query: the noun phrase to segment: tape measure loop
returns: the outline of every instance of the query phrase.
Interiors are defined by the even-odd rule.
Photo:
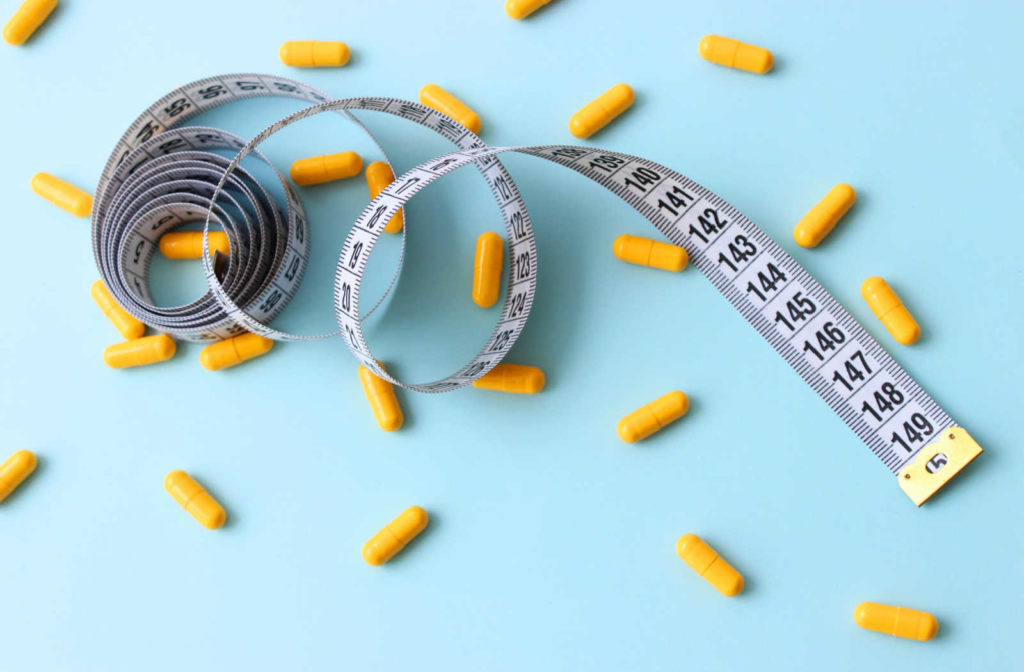
[[[216,151],[238,152],[247,143],[233,134],[216,128],[183,125],[202,113],[229,102],[264,96],[281,96],[316,104],[330,99],[326,94],[291,79],[248,73],[205,78],[178,88],[149,107],[126,131],[109,158],[100,179],[92,215],[92,247],[101,276],[119,304],[149,326],[183,340],[198,341],[218,340],[248,330],[282,340],[309,340],[337,335],[293,336],[266,327],[286,307],[302,279],[309,256],[307,219],[294,189],[264,156],[256,152],[252,157],[272,168],[280,180],[285,195],[283,208],[244,167],[232,171],[227,181],[219,184],[230,161]],[[204,221],[224,228],[231,242],[227,263],[221,261],[215,270],[209,256],[204,254],[204,268],[211,293],[184,306],[160,307],[153,304],[148,285],[148,269],[161,234],[191,221]],[[352,114],[340,109],[341,116],[365,132],[387,161],[386,154],[371,133]],[[204,252],[208,251],[208,238],[204,232]]]

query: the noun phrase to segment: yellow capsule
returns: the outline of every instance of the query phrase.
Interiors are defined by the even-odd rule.
[[[298,160],[293,163],[290,170],[290,174],[292,181],[301,186],[310,186],[347,178],[357,175],[363,170],[363,163],[361,157],[356,152],[348,151],[339,153],[317,156]]]
[[[764,74],[771,70],[774,64],[772,52],[767,49],[738,41],[734,39],[715,35],[706,35],[699,44],[699,53],[704,59],[723,66],[739,69],[758,74]]]
[[[226,521],[226,513],[223,507],[197,482],[188,474],[178,469],[167,474],[164,483],[166,491],[191,515],[201,524],[208,529],[216,529],[222,527]]]
[[[522,19],[528,16],[553,0],[507,0],[505,6],[505,10],[508,16],[514,19]]]
[[[435,84],[429,84],[420,89],[419,98],[421,103],[451,117],[475,134],[479,134],[482,125],[480,117],[470,108],[451,94]]]
[[[381,565],[389,560],[401,550],[427,526],[429,519],[427,512],[419,506],[411,506],[373,536],[362,548],[363,559],[369,564],[375,566]]]
[[[404,421],[404,416],[391,383],[380,378],[364,366],[360,365],[358,371],[359,376],[364,392],[379,425],[384,431],[394,431],[400,428]]]
[[[540,392],[545,387],[546,379],[544,372],[536,367],[513,364],[498,364],[492,370],[472,383],[473,387],[510,393],[533,394]]]
[[[34,192],[58,207],[77,217],[89,217],[93,202],[92,196],[86,192],[73,185],[45,172],[41,172],[34,175],[31,181],[31,186]]]
[[[175,341],[166,334],[159,334],[140,338],[108,346],[104,352],[104,361],[110,368],[123,368],[141,366],[169,360],[175,354],[176,348]]]
[[[280,46],[279,57],[283,64],[295,67],[329,67],[344,66],[350,60],[350,49],[344,42],[336,41],[287,41]]]
[[[10,45],[21,45],[32,35],[58,5],[58,0],[25,0],[5,26],[2,32],[3,39]]]
[[[883,324],[896,341],[904,345],[914,344],[920,337],[920,327],[914,318],[885,280],[879,277],[870,277],[862,283],[861,292],[862,296],[874,314]]]
[[[493,305],[497,300],[501,282],[501,275],[503,263],[504,241],[499,235],[493,232],[485,232],[478,237],[475,254],[472,296],[474,303],[483,308],[487,308]]]
[[[634,103],[635,95],[633,90],[628,84],[617,84],[601,95],[586,105],[569,119],[569,131],[578,138],[588,138],[626,111]]]
[[[862,628],[895,636],[922,641],[927,641],[933,638],[937,634],[939,626],[935,617],[929,613],[913,609],[870,602],[862,602],[855,608],[854,617],[855,622]]]
[[[160,250],[164,257],[171,259],[199,259],[202,255],[203,234],[200,230],[195,232],[170,232],[161,236],[159,243]],[[229,254],[230,246],[227,234],[222,231],[209,231],[208,238],[209,250],[212,257],[218,251],[225,255]]]
[[[679,538],[676,548],[677,553],[698,575],[702,577],[724,596],[731,597],[739,594],[743,590],[744,582],[743,576],[705,542],[694,534],[686,534]]]
[[[375,198],[390,184],[395,180],[394,172],[386,162],[372,162],[366,169],[366,177],[371,199]],[[404,225],[404,217],[403,210],[399,210],[386,225],[384,229],[385,233],[397,233],[401,231]]]
[[[644,237],[622,234],[613,243],[613,251],[616,257],[620,260],[639,265],[677,272],[685,268],[688,262],[688,254],[684,248],[667,243],[657,241]]]
[[[113,324],[125,339],[132,340],[142,337],[145,333],[146,325],[131,315],[118,304],[101,279],[93,283],[90,292],[91,296],[104,314]]]
[[[813,248],[819,244],[853,205],[856,200],[856,193],[850,185],[844,183],[837,185],[816,205],[802,218],[795,228],[793,234],[795,242],[805,248]]]
[[[37,465],[37,459],[34,453],[24,449],[16,452],[0,465],[0,502],[7,497],[34,471]]]
[[[618,422],[617,431],[619,438],[628,443],[633,443],[649,436],[682,417],[688,411],[689,405],[688,397],[680,391],[672,391],[645,405],[624,417]]]
[[[274,344],[273,340],[251,333],[245,333],[204,347],[200,354],[200,362],[203,367],[212,371],[228,368],[265,354],[271,350]]]

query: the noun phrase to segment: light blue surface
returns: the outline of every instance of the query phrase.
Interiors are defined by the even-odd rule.
[[[507,19],[500,0],[450,2],[178,3],[158,5],[67,1],[26,48],[0,47],[3,90],[4,312],[0,351],[0,458],[22,447],[38,452],[41,468],[0,509],[0,659],[4,670],[343,670],[1012,669],[1024,658],[1020,430],[1024,179],[1023,12],[1018,3],[701,3],[559,0],[524,22]],[[534,316],[510,359],[544,367],[550,384],[540,397],[516,397],[470,390],[435,397],[400,393],[408,426],[391,436],[376,429],[342,341],[283,345],[261,360],[219,374],[201,369],[196,345],[182,344],[174,361],[144,370],[110,371],[99,354],[118,337],[87,296],[95,271],[87,226],[31,194],[29,178],[44,169],[91,189],[117,138],[140,111],[173,87],[208,75],[242,71],[284,73],[335,94],[415,97],[422,84],[436,81],[480,111],[488,144],[574,143],[565,126],[572,112],[617,81],[638,91],[636,107],[588,144],[645,156],[675,168],[731,200],[806,266],[989,451],[940,497],[916,510],[889,473],[693,268],[676,276],[622,264],[611,257],[611,241],[622,232],[651,235],[651,226],[604,190],[557,166],[520,156],[507,161],[536,222],[541,266]],[[482,344],[496,315],[469,303],[470,262],[477,233],[500,225],[478,177],[469,172],[442,181],[410,205],[407,272],[370,340],[399,373],[419,382],[454,369]],[[333,328],[332,275],[341,239],[367,198],[359,180],[301,193],[313,217],[313,262],[299,297],[279,323],[307,333]],[[927,645],[861,631],[851,617],[862,599],[902,604],[935,612],[943,629]],[[675,557],[674,541],[687,531],[703,535],[747,576],[747,591],[724,600]],[[862,279],[887,276],[921,322],[926,336],[914,347],[896,346],[858,297]],[[684,421],[640,445],[616,439],[614,422],[638,405],[674,387],[687,391],[694,406]],[[840,180],[857,187],[859,203],[820,249],[798,250],[789,235],[796,220]],[[359,548],[382,524],[413,503],[431,511],[430,529],[383,569],[365,566]],[[231,523],[219,533],[203,530],[165,494],[161,479],[171,468],[191,471],[227,506]],[[717,67],[697,57],[697,42],[712,31],[772,48],[778,67],[763,77]],[[319,119],[267,148],[282,167],[305,152],[367,147],[341,119]],[[449,149],[444,142],[400,121],[364,114],[401,171]],[[340,70],[290,71],[276,59],[282,40],[345,39],[355,58]],[[297,105],[241,102],[210,114],[209,122],[247,137]],[[157,268],[171,298],[202,291],[199,265]],[[386,278],[394,245],[372,263]]]

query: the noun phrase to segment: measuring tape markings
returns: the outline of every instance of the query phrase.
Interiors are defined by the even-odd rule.
[[[443,392],[463,387],[490,370],[507,354],[525,325],[536,291],[537,253],[531,225],[523,199],[496,155],[509,150],[540,157],[570,168],[598,182],[631,205],[674,243],[686,248],[694,265],[856,434],[889,469],[907,479],[924,469],[929,475],[944,467],[938,452],[924,468],[915,461],[925,446],[939,445],[951,452],[954,438],[970,444],[951,460],[940,481],[924,484],[915,479],[916,495],[901,481],[901,487],[920,505],[982,450],[816,280],[766,234],[727,202],[693,181],[655,162],[626,154],[577,146],[490,147],[446,116],[416,103],[388,98],[328,99],[317,91],[314,105],[276,122],[245,144],[231,143],[239,153],[230,161],[208,199],[211,206],[234,188],[241,161],[271,135],[293,123],[322,112],[335,111],[355,120],[350,111],[367,110],[389,113],[431,128],[455,143],[461,150],[426,162],[401,175],[372,201],[354,223],[342,247],[335,275],[335,310],[340,332],[357,359],[383,379],[419,392]],[[418,192],[447,173],[470,164],[477,164],[498,204],[508,233],[508,287],[498,324],[479,353],[453,375],[424,384],[401,383],[378,366],[362,333],[358,301],[367,261],[385,223]],[[230,325],[284,340],[307,340],[332,335],[294,336],[275,331],[231,301],[230,287],[222,288],[214,272],[214,263],[205,254],[203,261],[215,303]],[[242,96],[285,95],[310,100],[312,95],[297,83],[260,75],[234,75],[199,80],[184,89],[209,95],[211,87],[263,83],[264,91],[242,88]],[[152,112],[137,119],[118,147],[124,162],[134,155],[121,149],[133,133],[140,137],[154,130]],[[302,209],[295,194],[282,177],[291,211]],[[209,207],[204,233],[211,222],[221,223],[215,207]],[[174,92],[149,109],[169,105]],[[117,150],[107,165],[116,167]],[[296,89],[280,93],[282,83]]]
[[[249,173],[243,172],[233,174],[233,191],[250,204],[256,215],[255,222],[251,221],[248,210],[231,193],[225,196],[228,205],[242,214],[245,225],[239,225],[222,207],[211,202],[212,184],[222,176],[228,160],[208,152],[200,154],[178,147],[144,164],[143,168],[126,178],[110,207],[110,219],[120,225],[107,227],[105,234],[108,264],[119,258],[119,275],[125,280],[132,275],[132,288],[151,303],[145,278],[160,235],[212,208],[218,213],[217,222],[232,235],[235,245],[225,277],[241,301],[251,302],[272,282],[280,283],[276,266],[287,265],[292,286],[296,286],[308,256],[308,250],[292,241],[292,255],[284,251],[289,228],[270,196]],[[207,296],[180,309],[159,310],[164,319],[157,326],[166,327],[180,337],[205,339],[237,333],[217,323],[218,305]],[[208,129],[186,129],[170,131],[148,142],[166,143],[169,135],[173,140],[203,138],[206,149],[237,149],[237,145],[220,139],[210,140]],[[305,243],[300,222],[306,217],[299,206],[290,210],[293,234],[299,244]],[[265,319],[271,319],[284,308],[269,302],[254,309]],[[207,157],[204,166],[186,159],[191,155]],[[201,330],[197,333],[182,332],[189,327]],[[132,171],[127,163],[119,171]],[[265,157],[258,157],[271,166]]]
[[[146,278],[155,247],[151,238],[210,211],[210,197],[222,191],[215,188],[229,160],[205,150],[228,149],[236,153],[245,143],[238,137],[219,129],[173,128],[222,104],[253,97],[278,96],[314,103],[330,100],[326,94],[288,78],[251,74],[239,74],[206,78],[178,88],[161,98],[136,119],[118,142],[101,175],[94,204],[92,235],[94,256],[106,284],[120,305],[135,317],[182,340],[209,342],[238,334],[247,328],[282,340],[312,340],[334,335],[294,336],[266,328],[259,332],[255,325],[271,322],[289,304],[308,264],[308,233],[306,216],[291,184],[262,156],[256,155],[276,171],[284,188],[287,209],[283,217],[274,199],[267,194],[268,208],[254,208],[259,226],[250,228],[247,208],[238,207],[246,226],[236,225],[222,208],[214,222],[229,230],[248,232],[235,238],[229,257],[225,286],[214,283],[209,294],[185,306],[166,308],[154,306]],[[120,221],[117,217],[125,213],[125,185],[133,186],[137,171],[170,155],[184,156],[187,151],[200,152],[202,162],[218,165],[214,179],[177,184],[180,203],[165,203],[167,220],[145,237],[140,235],[139,220]],[[387,161],[386,154],[371,133],[352,114],[340,113],[365,132]],[[264,209],[272,213],[276,237],[266,235]],[[126,254],[135,260],[138,249],[140,264],[125,272]],[[243,171],[242,176],[263,192],[257,181]],[[233,268],[234,261],[246,258],[245,268]],[[216,276],[211,264],[208,276]],[[233,182],[227,191],[240,187]],[[246,310],[234,304],[237,299]],[[255,246],[256,257],[249,256]],[[204,257],[204,269],[210,260]]]
[[[566,146],[496,148],[456,153],[443,157],[441,171],[425,171],[426,163],[401,176],[389,188],[398,199],[383,212],[384,220],[430,182],[468,163],[511,150],[552,160],[594,179],[638,210],[674,243],[686,247],[695,265],[826,402],[892,472],[900,472],[930,441],[925,439],[954,425],[953,421],[822,286],[766,234],[724,200],[676,172],[646,159],[604,150]],[[362,264],[345,263],[346,255],[369,255],[374,239],[368,220],[377,204],[372,202],[360,217],[344,246],[336,283],[347,273],[361,272]],[[353,353],[368,366],[373,358],[358,327],[356,298],[351,311],[339,310],[338,317]],[[807,339],[802,353],[798,345],[805,333],[831,333],[833,354],[824,357]],[[756,292],[756,285],[743,286],[744,281],[758,273],[770,273],[775,265],[776,285]],[[444,391],[452,382],[464,384],[462,371],[425,391]],[[849,362],[863,382],[846,381],[838,367]],[[896,429],[891,440],[885,437],[890,427],[902,424],[908,433],[901,438]],[[623,176],[647,178],[645,185]],[[670,219],[659,211],[663,209],[674,213]],[[482,354],[473,362],[484,363]],[[790,311],[788,320],[781,306]]]

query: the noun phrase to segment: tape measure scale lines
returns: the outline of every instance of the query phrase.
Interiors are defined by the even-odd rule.
[[[694,265],[895,475],[903,491],[920,506],[983,450],[809,273],[757,226],[719,196],[669,168],[640,157],[582,146],[490,147],[455,121],[418,103],[386,98],[333,99],[291,79],[243,73],[199,80],[163,97],[136,121],[122,139],[104,170],[93,215],[93,243],[99,268],[119,303],[143,322],[187,340],[214,340],[246,330],[282,340],[306,340],[334,335],[296,336],[266,326],[286,305],[299,283],[310,250],[304,212],[295,193],[280,173],[288,203],[284,213],[240,164],[247,157],[267,161],[256,149],[269,136],[295,122],[323,112],[338,112],[368,133],[351,111],[387,112],[435,130],[458,146],[458,151],[424,163],[396,178],[358,217],[342,247],[335,276],[335,307],[339,330],[355,357],[380,377],[418,392],[442,392],[461,388],[488,372],[507,354],[526,324],[536,291],[537,251],[526,205],[497,155],[512,151],[543,158],[580,172],[627,202],[675,244],[686,248]],[[496,199],[507,229],[508,290],[498,323],[480,352],[456,373],[431,383],[411,384],[395,380],[377,364],[361,331],[359,291],[366,263],[388,220],[422,189],[448,173],[475,163]],[[172,309],[154,309],[144,281],[160,233],[197,217],[235,232],[242,242],[225,266],[202,256],[212,292],[191,305]],[[315,104],[274,123],[247,143],[220,130],[197,127],[172,128],[208,109],[233,100],[266,95],[287,96]],[[238,151],[233,161],[202,150],[212,148]],[[228,211],[247,213],[242,223],[234,221]]]

